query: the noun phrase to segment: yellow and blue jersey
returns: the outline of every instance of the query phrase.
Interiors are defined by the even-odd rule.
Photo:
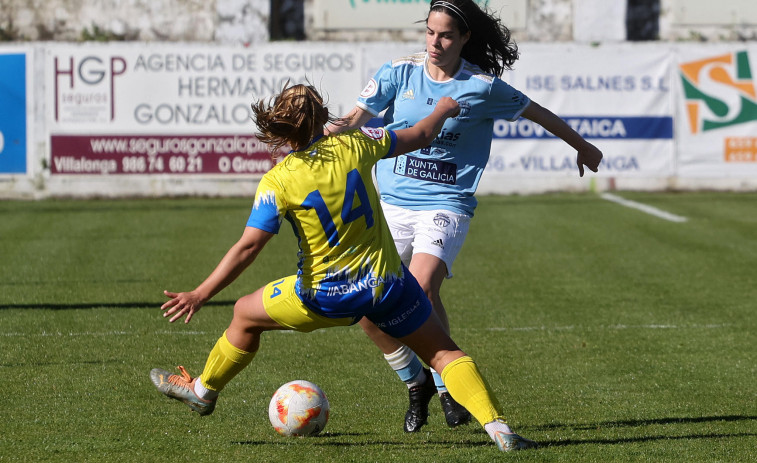
[[[378,160],[393,154],[397,138],[392,130],[363,128],[316,139],[306,149],[290,153],[261,179],[247,225],[277,234],[284,219],[290,222],[299,241],[299,257],[296,290],[300,297],[311,310],[330,317],[338,317],[368,314],[399,297],[405,270],[397,253],[380,207],[379,199],[372,182],[371,169]]]

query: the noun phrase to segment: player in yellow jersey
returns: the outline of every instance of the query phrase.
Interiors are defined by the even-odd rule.
[[[237,374],[250,363],[258,349],[261,332],[288,329],[306,332],[325,327],[352,325],[364,317],[414,350],[424,361],[442,373],[450,394],[473,414],[503,451],[536,447],[535,443],[511,432],[473,361],[449,338],[417,281],[402,263],[395,248],[371,181],[371,168],[379,159],[405,153],[428,145],[440,131],[445,119],[459,115],[459,105],[451,98],[441,98],[432,113],[413,127],[396,131],[364,128],[323,136],[325,123],[334,122],[317,91],[310,86],[296,85],[286,87],[272,102],[252,105],[261,139],[275,149],[288,146],[294,149],[261,179],[246,229],[210,275],[193,291],[177,293],[164,291],[169,300],[161,308],[171,323],[183,318],[187,324],[204,303],[228,285],[250,265],[268,241],[278,232],[283,219],[289,220],[299,240],[299,261],[297,274],[281,278],[236,301],[231,324],[211,350],[201,375],[194,379],[180,366],[181,376],[156,367],[149,373],[153,384],[166,395],[183,402],[201,415],[213,413],[219,392]]]

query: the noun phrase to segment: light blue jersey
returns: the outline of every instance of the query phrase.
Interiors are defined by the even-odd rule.
[[[433,80],[426,71],[426,53],[422,52],[386,63],[369,82],[358,99],[357,105],[375,116],[385,109],[384,121],[387,128],[398,130],[412,126],[431,113],[441,97],[448,96],[458,101],[462,113],[457,117],[446,121],[440,134],[428,147],[391,159],[379,161],[376,172],[381,199],[390,204],[413,210],[443,209],[472,216],[477,204],[474,194],[489,157],[495,119],[517,120],[530,101],[526,96],[506,83],[463,59],[459,70],[452,79],[442,82]]]

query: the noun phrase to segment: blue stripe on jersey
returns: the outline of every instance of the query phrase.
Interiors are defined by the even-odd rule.
[[[593,139],[673,139],[673,118],[669,116],[569,116],[561,118],[584,138]],[[495,121],[493,132],[495,139],[531,139],[556,138],[538,124],[524,118],[517,121],[513,122],[502,120]]]
[[[673,139],[673,118],[669,116],[632,116],[616,117],[612,116],[600,117],[577,116],[563,118],[585,138],[600,139]],[[515,139],[556,138],[538,124],[521,117],[518,121],[496,120],[494,125],[493,138],[498,139]],[[381,127],[385,124],[381,117],[374,117],[366,123],[366,127]]]

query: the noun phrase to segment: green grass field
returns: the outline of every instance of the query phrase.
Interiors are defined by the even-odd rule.
[[[482,197],[466,243],[443,292],[456,341],[475,359],[493,387],[514,429],[543,445],[538,450],[502,455],[476,424],[450,431],[444,424],[438,401],[432,402],[430,422],[419,434],[407,435],[401,429],[407,391],[357,326],[309,333],[266,332],[258,357],[225,390],[213,416],[201,417],[158,393],[147,378],[150,368],[182,365],[199,375],[209,350],[229,323],[233,301],[273,279],[295,271],[296,242],[288,228],[267,247],[253,267],[187,324],[170,324],[160,316],[161,290],[189,290],[202,280],[241,233],[251,204],[249,199],[191,199],[0,202],[0,390],[2,394],[0,461],[121,462],[186,461],[488,462],[493,460],[528,462],[757,462],[757,194],[705,193],[621,193],[624,197],[689,218],[677,224],[607,201],[593,194]],[[331,417],[323,435],[313,438],[284,438],[274,433],[266,417],[269,398],[280,383],[305,378],[322,386],[331,401]]]

